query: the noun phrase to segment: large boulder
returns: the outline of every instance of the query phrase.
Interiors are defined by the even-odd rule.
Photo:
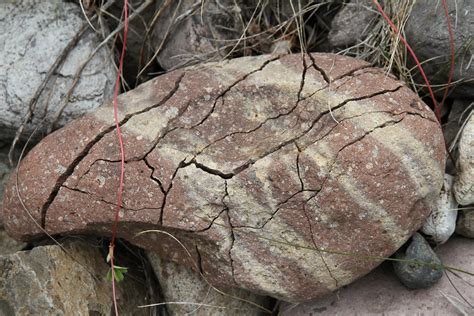
[[[91,29],[82,34],[81,28],[89,28],[79,5],[65,1],[21,0],[17,1],[1,1],[0,6],[0,87],[0,139],[11,140],[22,124],[26,124],[23,135],[27,138],[38,127],[36,135],[59,126],[92,110],[111,98],[113,92],[115,73],[111,51],[105,46],[95,54],[79,76],[79,81],[67,103],[64,99],[67,92],[73,83],[78,70],[100,43],[101,39]],[[27,115],[31,110],[31,116]]]
[[[303,301],[323,295],[351,282],[376,267],[383,260],[367,261],[366,256],[387,257],[397,250],[421,225],[435,205],[443,181],[445,150],[441,129],[431,110],[405,85],[362,61],[332,54],[260,56],[206,64],[169,73],[146,83],[119,97],[120,120],[126,149],[125,182],[123,208],[120,213],[119,236],[179,263],[189,264],[188,254],[171,238],[158,233],[136,234],[149,229],[158,229],[174,235],[190,252],[206,279],[218,286],[239,287],[291,301]],[[15,193],[13,180],[4,192],[4,222],[9,233],[19,239],[30,239],[44,235],[31,220],[30,215],[51,234],[83,233],[100,235],[110,234],[115,212],[120,160],[113,118],[112,104],[108,104],[47,137],[29,153],[20,166],[18,192],[30,214],[26,212]]]

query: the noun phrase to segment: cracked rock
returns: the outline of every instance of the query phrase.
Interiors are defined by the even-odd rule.
[[[367,256],[388,257],[405,243],[435,207],[443,181],[445,158],[445,149],[441,130],[431,110],[406,86],[360,60],[330,54],[249,57],[191,67],[171,72],[150,81],[119,97],[120,120],[126,151],[124,198],[120,214],[119,236],[177,263],[190,266],[189,256],[178,243],[184,245],[200,267],[205,278],[215,286],[238,287],[293,302],[299,302],[322,296],[353,281],[376,267],[381,261],[366,261]],[[26,156],[19,169],[19,193],[32,217],[51,234],[79,233],[109,236],[114,219],[120,159],[110,103],[94,112],[49,135]],[[6,188],[3,202],[5,227],[12,236],[21,239],[33,239],[42,235],[22,206],[11,182]],[[152,229],[167,232],[176,238],[157,233],[135,234]]]
[[[87,30],[79,39],[78,43],[74,43],[74,39],[81,32],[81,28],[89,28],[79,6],[71,2],[59,1],[22,0],[20,1],[3,1],[0,5],[0,77],[0,126],[1,132],[0,139],[11,140],[24,121],[28,120],[22,135],[25,139],[39,126],[36,136],[52,128],[57,128],[89,111],[93,110],[112,96],[115,72],[111,53],[106,46],[99,50],[82,72],[80,79],[68,102],[64,103],[64,98],[72,83],[77,71],[101,41],[92,30]],[[74,46],[59,63],[57,69],[53,69],[55,64],[63,53],[68,51],[67,47],[71,42]],[[31,109],[31,118],[27,115]],[[46,75],[52,70],[51,76]]]

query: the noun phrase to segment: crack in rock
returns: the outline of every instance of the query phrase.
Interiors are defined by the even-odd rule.
[[[60,188],[74,171],[75,167],[86,157],[94,145],[100,141],[104,136],[116,129],[116,125],[112,125],[107,128],[95,136],[90,142],[86,144],[82,150],[76,157],[68,166],[65,171],[61,174],[57,180],[55,185],[50,194],[48,198],[41,208],[41,225],[44,230],[46,221],[46,214],[49,207],[52,204],[58,193]],[[126,122],[134,116],[148,111],[152,109],[160,106],[164,104],[168,99],[172,97],[174,93],[178,90],[180,83],[184,75],[184,74],[179,77],[175,83],[175,87],[165,96],[163,100],[151,106],[139,111],[126,115],[119,123],[120,126],[124,125]]]

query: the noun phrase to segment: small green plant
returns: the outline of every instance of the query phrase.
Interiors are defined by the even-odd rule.
[[[106,279],[111,282],[112,280],[112,276],[114,276],[115,281],[118,282],[122,281],[124,278],[124,274],[127,273],[128,269],[127,267],[117,266],[118,265],[113,265],[113,268],[109,268],[108,273],[107,271]],[[111,255],[109,252],[106,259],[107,263],[109,263],[111,259]],[[113,269],[113,274],[112,272]]]
[[[112,270],[110,267],[107,273],[106,278],[108,281],[112,281],[112,276],[113,274],[115,278],[115,281],[118,282],[122,281],[124,278],[124,274],[128,271],[128,267],[114,266],[114,273],[112,274]]]

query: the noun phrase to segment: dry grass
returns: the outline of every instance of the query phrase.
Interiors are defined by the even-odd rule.
[[[382,67],[396,76],[411,86],[416,92],[417,86],[413,79],[413,74],[416,69],[408,66],[408,54],[406,49],[400,41],[399,37],[394,33],[390,27],[380,16],[374,7],[365,7],[366,10],[376,12],[377,14],[366,27],[366,32],[367,36],[361,41],[355,45],[339,52],[339,53],[365,60],[376,66]],[[413,9],[414,1],[392,1],[384,1],[384,10],[392,19],[395,25],[405,38],[404,29]]]

